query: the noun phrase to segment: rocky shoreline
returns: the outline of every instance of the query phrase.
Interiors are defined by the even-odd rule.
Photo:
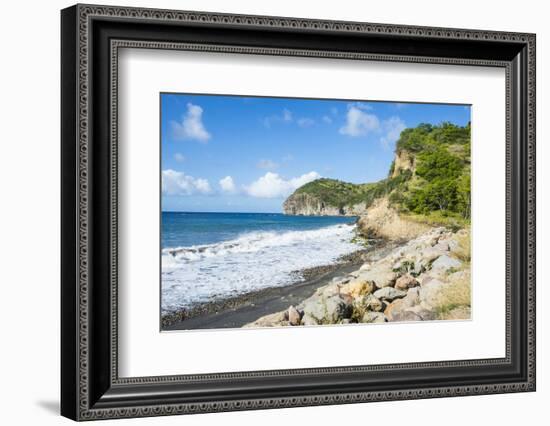
[[[204,325],[209,322],[210,317],[222,318],[242,311],[247,310],[247,316],[253,315],[253,309],[260,304],[265,304],[265,310],[286,300],[299,302],[301,297],[305,298],[310,296],[317,288],[335,276],[350,272],[362,264],[368,259],[378,255],[387,243],[379,240],[373,240],[367,248],[342,256],[334,263],[296,271],[302,277],[300,281],[284,287],[272,287],[238,295],[228,298],[216,300],[196,305],[189,309],[183,309],[162,315],[161,320],[161,326],[163,330],[170,330],[204,328],[211,328]],[[221,327],[243,326],[245,323],[239,325],[237,320],[232,319]],[[258,317],[250,316],[249,321],[253,320]]]
[[[470,319],[471,290],[470,257],[470,230],[466,228],[454,232],[443,227],[427,229],[407,242],[402,242],[387,252],[372,256],[355,269],[344,275],[338,276],[320,287],[309,297],[280,311],[263,316],[245,325],[250,327],[312,326],[338,324],[397,322],[401,321],[452,320]]]

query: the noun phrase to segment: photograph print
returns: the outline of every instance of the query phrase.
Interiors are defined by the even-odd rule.
[[[395,322],[465,320],[471,319],[470,237],[471,233],[471,105],[193,94],[160,93],[161,195],[161,295],[160,318],[162,331],[207,329],[328,326],[386,326]]]

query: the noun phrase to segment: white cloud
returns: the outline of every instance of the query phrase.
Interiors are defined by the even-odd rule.
[[[289,109],[284,109],[283,111],[282,120],[286,122],[291,122],[293,118],[292,115],[291,111],[287,110]]]
[[[283,109],[282,113],[280,114],[271,115],[267,117],[266,117],[262,120],[264,125],[269,128],[270,128],[272,124],[279,122],[289,123],[293,121],[293,116],[291,111],[287,109]]]
[[[232,177],[230,176],[226,176],[219,181],[219,184],[223,192],[234,192],[236,191],[236,187]]]
[[[200,178],[199,178],[195,180],[194,184],[197,190],[201,193],[205,194],[211,192],[211,189],[208,180]]]
[[[373,110],[373,106],[367,103],[357,101],[359,102],[354,102],[348,105],[348,107],[355,107],[364,111]]]
[[[184,156],[180,153],[175,153],[174,155],[174,159],[178,162],[184,162],[185,160],[185,156]]]
[[[380,140],[384,148],[393,149],[394,144],[398,140],[401,133],[406,127],[405,123],[398,116],[393,116],[388,119],[382,122],[382,129],[384,133]]]
[[[201,142],[206,142],[212,137],[206,129],[202,121],[203,110],[200,106],[189,103],[187,105],[187,111],[183,117],[181,122],[171,121],[171,125],[174,137],[177,139],[184,139],[197,140]]]
[[[342,134],[354,137],[366,135],[366,134],[380,130],[380,121],[376,115],[365,112],[360,108],[355,105],[351,105],[347,111],[346,120],[346,124],[338,130]]]
[[[322,177],[317,172],[312,171],[301,176],[289,179],[285,179],[276,173],[268,172],[250,185],[244,188],[246,193],[251,196],[261,198],[281,198],[290,195],[293,191],[307,183]]]
[[[332,123],[332,118],[327,115],[324,115],[322,118],[323,121],[328,124]]]
[[[306,127],[310,127],[315,124],[315,122],[314,120],[310,118],[305,117],[297,120],[297,124],[301,127],[306,128]]]
[[[279,164],[271,160],[267,159],[261,159],[256,165],[257,168],[270,170],[275,169],[279,167]]]
[[[196,179],[191,176],[186,175],[182,172],[176,171],[172,169],[162,170],[162,193],[166,195],[182,195],[203,194],[207,194],[211,192],[211,189],[208,180],[201,178]]]

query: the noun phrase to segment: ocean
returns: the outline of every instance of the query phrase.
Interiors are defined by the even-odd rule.
[[[273,213],[202,213],[162,212],[161,258],[162,262],[162,313],[168,313],[183,308],[189,308],[193,305],[233,296],[268,287],[285,286],[302,280],[299,270],[332,263],[341,256],[359,250],[361,246],[353,242],[355,217],[295,216]]]

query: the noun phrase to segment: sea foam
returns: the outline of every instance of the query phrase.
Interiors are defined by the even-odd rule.
[[[341,256],[360,249],[359,245],[352,242],[355,225],[339,224],[313,230],[293,231],[284,231],[248,232],[234,239],[214,244],[168,248],[162,249],[162,313],[170,312],[182,308],[188,308],[196,304],[238,295],[263,288],[289,285],[302,279],[299,270],[332,263]]]

